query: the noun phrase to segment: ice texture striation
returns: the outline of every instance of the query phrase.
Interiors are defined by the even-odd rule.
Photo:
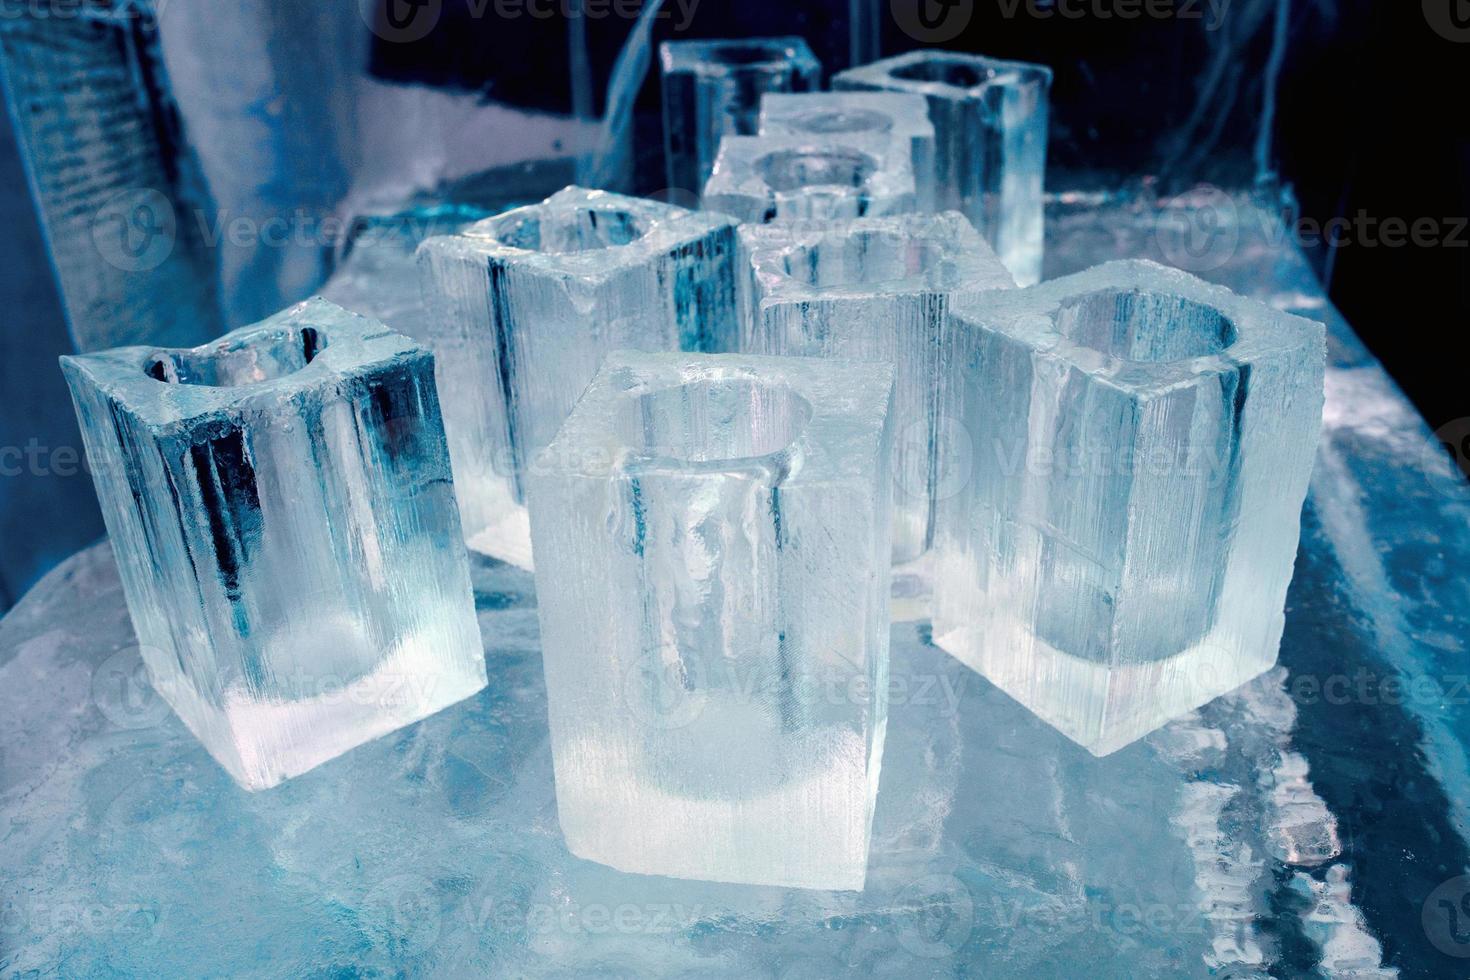
[[[762,97],[758,134],[802,136],[809,138],[858,133],[888,134],[909,144],[920,210],[933,210],[935,197],[935,131],[929,117],[927,99],[916,93],[870,91],[768,93]]]
[[[833,77],[833,89],[848,91],[898,91],[926,95],[935,132],[936,209],[958,209],[969,217],[1023,287],[1040,281],[1043,244],[1043,193],[1051,70],[1045,66],[935,50],[920,50],[842,72]]]
[[[1275,661],[1323,400],[1324,328],[1149,261],[1114,262],[1029,289],[989,293],[952,308],[953,328],[973,346],[961,356],[968,383],[965,417],[975,461],[965,490],[944,502],[938,521],[934,630],[937,642],[1094,754],[1106,754],[1269,668]]]
[[[961,382],[954,337],[946,321],[946,311],[955,300],[1014,285],[1009,273],[962,214],[950,213],[866,218],[822,228],[774,224],[742,228],[742,248],[749,257],[752,295],[742,350],[759,354],[827,357],[888,363],[894,366],[894,561],[915,560],[929,548],[933,505],[966,474],[941,469],[955,458],[947,446],[959,432]]]
[[[668,187],[697,195],[710,174],[723,135],[755,135],[762,93],[815,91],[820,85],[821,66],[804,40],[798,36],[725,40],[666,41],[660,46],[666,162]]]
[[[653,351],[734,349],[735,341],[735,222],[722,215],[701,213],[654,201],[569,186],[541,203],[516,209],[468,226],[459,234],[429,238],[420,248],[420,270],[427,313],[425,342],[433,348],[464,527],[471,548],[531,569],[531,547],[522,476],[526,463],[550,441],[609,350],[625,348]]]
[[[703,190],[702,208],[731,215],[744,222],[756,224],[779,220],[845,220],[858,217],[913,212],[920,207],[909,143],[885,133],[853,133],[822,136],[788,135],[727,136],[722,140],[715,167]]]
[[[131,347],[63,359],[144,662],[154,686],[224,768],[248,789],[266,788],[481,690],[486,678],[429,353],[378,323],[313,299],[198,349]]]
[[[834,889],[862,888],[885,729],[888,657],[890,366],[814,359],[621,353],[611,356],[533,471],[531,500],[538,596],[560,822],[571,852],[625,871],[709,880]],[[816,691],[866,692],[872,696],[820,698]]]

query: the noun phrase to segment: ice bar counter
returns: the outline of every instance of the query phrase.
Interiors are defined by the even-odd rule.
[[[1350,658],[1421,676],[1449,668],[1405,636],[1434,635],[1448,651],[1466,616],[1362,530],[1414,507],[1449,567],[1470,560],[1465,500],[1404,475],[1405,437],[1423,428],[1325,301],[1289,243],[1248,238],[1207,281],[1156,263],[1159,217],[1146,205],[1057,203],[1042,223],[1049,68],[930,49],[839,72],[821,93],[821,67],[799,37],[665,43],[660,55],[668,188],[683,205],[579,186],[442,227],[342,293],[401,311],[404,331],[315,298],[200,346],[130,345],[63,358],[111,544],[75,555],[0,622],[0,861],[25,895],[68,909],[91,897],[164,909],[146,943],[115,934],[56,937],[31,905],[0,920],[0,974],[63,958],[76,973],[250,973],[242,948],[267,944],[299,972],[609,972],[827,975],[845,968],[908,976],[968,968],[1058,976],[1095,961],[1100,976],[1280,972],[1313,949],[1324,974],[1387,975],[1356,898],[1352,848],[1399,856],[1407,849],[1337,830],[1356,764],[1410,795],[1465,785],[1466,717],[1448,699],[1324,717],[1284,693],[1287,676],[1341,670]],[[1068,916],[1156,902],[1195,912],[1201,932],[1156,937],[1004,926],[1043,911]],[[171,908],[226,917],[225,881],[273,928],[208,950]],[[1456,803],[1428,797],[1401,823],[1454,881]],[[592,931],[590,911],[623,905],[664,915],[663,928]],[[1381,723],[1395,760],[1338,751]],[[1287,938],[1252,925],[1270,914]]]

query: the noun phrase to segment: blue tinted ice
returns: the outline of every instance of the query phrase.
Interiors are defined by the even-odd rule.
[[[1094,759],[906,624],[892,628],[886,751],[863,892],[813,892],[625,874],[568,853],[558,822],[535,594],[523,570],[471,558],[480,623],[497,683],[395,736],[378,739],[271,792],[244,796],[134,672],[140,666],[111,550],[90,547],[53,570],[0,621],[0,975],[110,976],[459,975],[467,970],[520,977],[622,974],[827,977],[862,969],[879,977],[1006,976],[1110,980],[1163,976],[1462,976],[1468,943],[1457,910],[1470,860],[1470,712],[1462,641],[1470,632],[1462,569],[1470,566],[1470,490],[1424,422],[1335,311],[1279,221],[1280,199],[1239,194],[1240,247],[1214,276],[1238,292],[1329,321],[1327,406],[1278,667],[1106,759]],[[1158,216],[1147,200],[1069,195],[1051,215],[1049,259],[1062,274],[1155,245]]]
[[[766,92],[803,92],[816,90],[820,86],[821,66],[802,37],[774,37],[727,40],[667,41],[660,46],[667,177],[669,187],[698,195],[713,166],[721,138],[728,134],[751,135],[756,134],[760,96]]]
[[[960,210],[970,218],[1022,286],[1033,284],[1041,279],[1043,194],[1051,70],[1043,66],[935,50],[919,50],[839,73],[832,81],[835,90],[908,92],[927,96],[936,136],[936,208]]]
[[[153,684],[221,765],[250,790],[275,785],[361,743],[433,713],[483,688],[486,679],[429,353],[375,322],[314,299],[194,350],[133,347],[63,359],[140,647]]]
[[[818,136],[792,135],[728,136],[722,139],[716,165],[702,192],[702,208],[725,213],[751,224],[794,219],[832,220],[912,212],[919,208],[918,193],[909,143],[890,134],[869,132]]]
[[[891,367],[813,359],[623,353],[611,355],[533,471],[531,497],[537,592],[561,827],[572,853],[626,871],[686,878],[852,890],[863,886],[887,718]]]
[[[1169,720],[1247,681],[1275,663],[1323,402],[1324,328],[1149,261],[1115,262],[1024,290],[988,293],[953,307],[954,328],[972,345],[961,366],[969,379],[965,420],[975,458],[965,490],[944,502],[938,521],[934,627],[935,641],[1073,739],[1099,755],[1114,751]]]
[[[933,507],[939,496],[950,492],[966,474],[940,471],[952,454],[940,450],[959,434],[961,380],[955,338],[945,319],[950,303],[990,290],[1014,286],[1010,275],[962,214],[950,213],[867,218],[824,229],[775,224],[742,229],[742,239],[749,256],[754,294],[742,350],[762,354],[829,357],[890,363],[895,369],[894,412],[894,561],[916,560],[929,547]]]
[[[425,341],[433,348],[464,526],[471,548],[529,568],[531,551],[521,474],[526,461],[550,441],[607,352],[619,347],[654,351],[734,349],[735,340],[733,269],[736,246],[734,223],[726,216],[696,212],[648,200],[569,186],[540,204],[516,209],[469,226],[456,235],[429,238],[420,249],[420,266],[427,316]]]
[[[156,3],[141,2],[124,5],[77,3],[64,12],[43,5],[7,4],[0,33],[0,77],[46,235],[71,332],[78,349],[85,351],[131,343],[196,344],[217,335],[223,327],[215,253],[207,244],[209,234],[202,216],[215,211],[197,156],[184,139],[165,61],[159,41]]]
[[[935,133],[929,118],[927,100],[917,93],[845,91],[841,92],[769,93],[762,97],[759,130],[760,135],[792,135],[812,138],[857,133],[889,134],[910,145],[920,210],[933,210]]]

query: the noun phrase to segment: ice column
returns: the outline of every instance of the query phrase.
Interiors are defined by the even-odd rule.
[[[936,137],[937,209],[958,209],[970,218],[1022,286],[1040,280],[1043,243],[1043,192],[1051,70],[1044,66],[934,50],[919,50],[840,73],[833,78],[833,89],[910,92],[927,96]]]
[[[760,135],[783,135],[818,138],[859,133],[888,134],[909,145],[915,179],[919,210],[934,211],[934,174],[935,132],[929,119],[927,99],[914,93],[851,91],[814,93],[769,93],[762,97],[759,130]]]
[[[464,526],[470,547],[530,569],[531,549],[522,478],[525,463],[552,438],[607,353],[614,349],[720,351],[735,348],[734,265],[736,246],[734,222],[723,215],[695,212],[653,201],[570,187],[537,205],[520,208],[477,223],[454,235],[429,238],[420,249],[420,268],[428,319],[425,340],[434,349]]]
[[[918,193],[909,144],[886,133],[853,133],[820,137],[793,135],[727,136],[721,142],[716,165],[703,191],[701,206],[707,210],[725,213],[749,223],[797,219],[828,221],[917,211]]]
[[[821,66],[804,40],[796,36],[729,40],[667,41],[660,46],[667,177],[670,188],[698,195],[713,166],[721,138],[726,134],[755,135],[761,93],[814,91],[820,86]]]
[[[988,293],[955,305],[950,314],[959,336],[974,343],[961,364],[968,380],[966,420],[976,460],[964,490],[942,503],[937,530],[934,634],[937,642],[1092,753],[1104,755],[1266,670],[1275,662],[1323,401],[1324,328],[1151,262],[1115,262],[1032,288]]]
[[[940,214],[866,218],[824,229],[766,225],[741,230],[753,277],[754,298],[742,350],[754,353],[886,362],[894,366],[894,561],[905,562],[918,558],[929,547],[933,508],[939,496],[950,493],[966,478],[968,442],[962,437],[959,362],[945,312],[954,301],[1014,285],[1009,273],[962,214],[953,211]]]
[[[267,788],[380,735],[421,719],[484,688],[486,676],[429,353],[406,338],[322,300],[311,300],[200,348],[129,347],[62,359],[144,661],[154,685],[220,764],[246,789]]]
[[[132,343],[195,344],[216,336],[224,327],[217,273],[219,250],[210,246],[201,216],[216,214],[196,152],[188,144],[158,39],[157,3],[103,4],[78,3],[64,11],[46,4],[8,4],[0,12],[0,80],[46,237],[71,332],[78,350],[87,351]]]
[[[620,353],[611,356],[532,471],[532,526],[559,816],[572,852],[626,871],[700,879],[832,889],[859,889],[863,884],[886,720],[888,628],[891,367],[813,359]]]

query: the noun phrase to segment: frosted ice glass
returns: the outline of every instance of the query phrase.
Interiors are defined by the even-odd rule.
[[[936,138],[936,208],[960,210],[970,218],[1022,286],[1040,281],[1043,246],[1043,193],[1051,70],[1045,66],[935,50],[919,50],[842,72],[833,77],[833,89],[909,92],[927,96]]]
[[[885,729],[887,704],[891,367],[816,359],[623,353],[612,354],[532,473],[532,524],[537,556],[536,579],[560,822],[572,853],[626,871],[699,879],[833,889],[862,888]]]
[[[894,562],[917,559],[930,547],[933,505],[965,475],[940,470],[950,455],[939,450],[959,432],[961,382],[954,337],[946,322],[946,310],[957,300],[1014,284],[1008,272],[962,214],[947,212],[942,214],[865,218],[823,229],[779,224],[742,228],[743,249],[748,253],[754,293],[750,321],[740,349],[752,353],[886,362],[894,366]]]
[[[821,66],[804,40],[796,36],[723,40],[665,41],[660,47],[666,167],[669,187],[698,195],[712,169],[722,137],[728,134],[755,135],[762,93],[815,91],[820,86]]]
[[[1029,289],[989,293],[953,306],[954,329],[973,344],[962,365],[969,379],[965,422],[973,441],[974,463],[966,490],[946,501],[937,520],[935,641],[1094,754],[1105,755],[1274,665],[1305,495],[1321,418],[1325,351],[1323,327],[1150,262],[1110,263]]]
[[[153,684],[219,763],[247,789],[263,789],[469,696],[486,686],[486,674],[428,351],[377,323],[315,299],[197,349],[129,347],[62,359],[144,661]]]
[[[758,134],[816,137],[857,133],[888,134],[909,145],[915,179],[919,210],[934,211],[935,187],[935,131],[929,118],[927,101],[922,95],[910,93],[850,91],[846,92],[768,93],[762,97]]]
[[[525,463],[550,441],[605,356],[612,349],[719,351],[735,349],[734,295],[735,223],[726,216],[698,212],[647,200],[569,186],[538,205],[516,209],[472,225],[458,234],[429,238],[419,250],[428,332],[423,339],[433,347],[464,526],[470,548],[527,568],[533,567],[522,476]]]
[[[703,190],[701,206],[754,224],[791,219],[838,220],[918,211],[918,193],[909,144],[886,133],[851,133],[820,137],[791,135],[727,136],[722,141],[715,167]]]

